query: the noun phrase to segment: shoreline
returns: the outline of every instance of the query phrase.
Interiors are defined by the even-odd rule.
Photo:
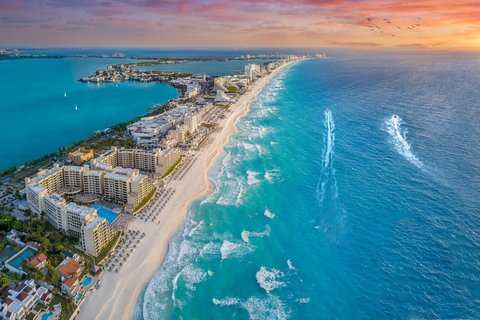
[[[193,201],[211,194],[214,190],[214,186],[208,177],[209,171],[218,158],[224,154],[224,148],[228,143],[231,136],[238,132],[236,125],[240,119],[249,112],[251,103],[255,100],[266,84],[281,70],[293,62],[289,62],[281,66],[268,75],[259,79],[229,108],[231,114],[219,124],[220,130],[213,133],[210,138],[214,141],[209,147],[197,153],[197,160],[186,174],[182,181],[170,181],[168,187],[182,191],[174,194],[163,210],[159,213],[160,225],[154,222],[132,221],[127,229],[139,230],[146,233],[145,238],[117,274],[104,272],[99,288],[86,296],[80,308],[78,319],[131,319],[140,292],[161,266],[166,255],[170,238],[183,225],[186,215]]]

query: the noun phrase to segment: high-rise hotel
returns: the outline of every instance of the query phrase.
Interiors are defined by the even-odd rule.
[[[127,210],[132,211],[140,205],[154,188],[148,176],[139,172],[146,171],[163,176],[181,157],[181,151],[177,149],[157,150],[120,149],[113,148],[95,160],[90,160],[90,165],[78,166],[60,166],[56,164],[50,170],[42,170],[32,178],[26,178],[26,192],[27,200],[32,211],[38,214],[45,213],[48,221],[58,229],[79,236],[80,240],[78,246],[91,255],[98,255],[111,239],[114,233],[107,220],[98,216],[96,209],[67,202],[63,197],[81,194],[102,196],[105,200],[124,204]]]

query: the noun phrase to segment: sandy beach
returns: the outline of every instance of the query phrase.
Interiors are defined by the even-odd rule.
[[[228,142],[230,136],[236,133],[236,122],[249,111],[250,103],[255,100],[256,96],[277,72],[289,64],[287,63],[263,78],[257,80],[230,108],[231,112],[222,120],[217,131],[212,134],[213,143],[208,147],[203,149],[197,154],[198,158],[182,180],[169,181],[168,186],[177,190],[159,215],[160,225],[155,222],[134,221],[130,223],[128,229],[139,230],[147,234],[118,273],[106,272],[102,275],[100,287],[95,291],[87,295],[81,307],[78,319],[130,319],[138,296],[141,290],[148,282],[161,265],[167,250],[168,242],[173,233],[181,227],[186,213],[194,200],[208,195],[213,192],[214,187],[208,178],[208,171],[219,157],[223,154],[223,148]]]

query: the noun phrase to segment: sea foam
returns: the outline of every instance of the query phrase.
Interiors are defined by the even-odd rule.
[[[283,277],[284,277],[284,273],[276,269],[267,270],[263,265],[260,270],[256,273],[256,277],[257,281],[262,288],[269,292],[278,288],[283,287],[286,285],[284,282],[277,280],[279,279]]]
[[[260,237],[269,236],[270,234],[270,226],[268,225],[266,225],[266,229],[264,231],[260,232],[258,232],[242,231],[241,236],[242,240],[247,243],[249,242],[249,238],[252,237]]]
[[[275,216],[276,215],[268,210],[270,209],[266,209],[264,213],[265,216],[271,219],[273,219]]]

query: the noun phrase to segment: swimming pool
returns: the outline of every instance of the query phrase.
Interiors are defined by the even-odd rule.
[[[76,301],[77,301],[81,300],[82,296],[82,294],[79,294],[76,299]]]
[[[30,248],[26,248],[22,253],[13,260],[9,262],[12,265],[17,268],[20,268],[21,266],[22,261],[26,258],[35,254],[36,252]]]
[[[119,216],[119,214],[116,214],[114,213],[109,209],[99,205],[94,205],[93,208],[95,208],[97,211],[98,216],[101,217],[105,218],[107,220],[109,224],[113,223]]]
[[[41,318],[43,320],[48,320],[50,317],[51,316],[53,315],[53,312],[48,312],[50,313],[43,314]]]
[[[93,278],[88,277],[83,281],[83,285],[84,287],[89,285],[91,283],[92,279]]]

